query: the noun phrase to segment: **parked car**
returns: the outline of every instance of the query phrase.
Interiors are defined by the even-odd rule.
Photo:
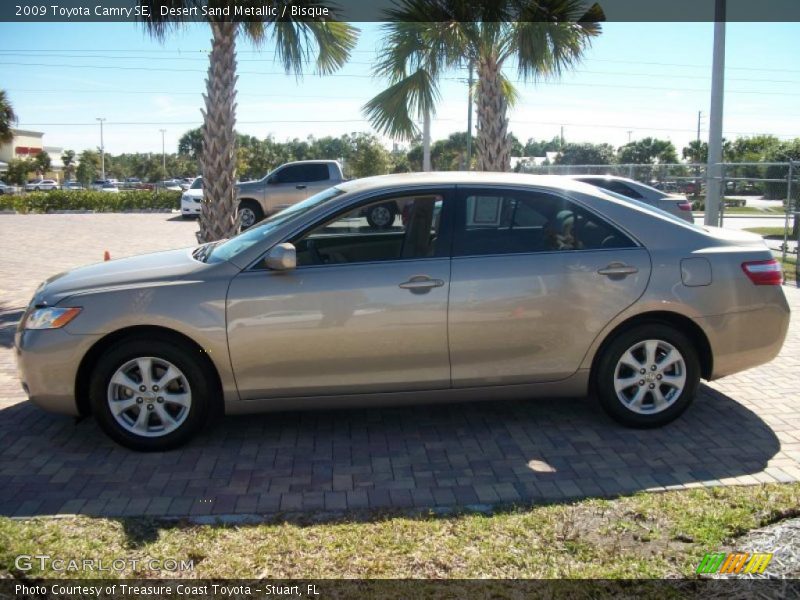
[[[67,191],[79,191],[84,189],[83,185],[77,181],[71,180],[63,183],[60,189]]]
[[[26,183],[25,188],[26,191],[49,191],[58,189],[58,182],[54,180],[50,179],[36,179],[38,180],[33,180]]]
[[[5,195],[3,194],[9,195],[13,194],[18,193],[19,189],[18,187],[13,185],[7,184],[4,181],[0,180],[0,195]]]
[[[222,414],[319,407],[374,406],[449,400],[582,396],[594,390],[603,408],[621,423],[642,428],[663,425],[678,417],[692,402],[701,378],[712,380],[767,362],[779,353],[789,325],[789,308],[781,288],[781,268],[760,237],[744,232],[692,225],[638,202],[627,201],[567,178],[499,173],[434,173],[383,176],[341,183],[292,206],[230,240],[94,264],[51,277],[38,288],[17,328],[14,342],[21,383],[31,400],[47,410],[73,415],[91,414],[113,440],[137,450],[162,450],[184,444],[206,422]],[[412,206],[406,224],[387,232],[367,225],[363,209],[391,201]]]
[[[276,213],[320,191],[345,180],[339,162],[331,160],[310,160],[286,163],[278,167],[260,180],[252,182],[242,182],[237,185],[238,207],[243,230],[250,227],[265,217]]]
[[[692,205],[686,196],[665,192],[631,179],[607,175],[570,175],[569,177],[575,180],[618,193],[623,196],[649,204],[674,215],[688,222],[693,223]]]
[[[111,193],[119,193],[120,191],[117,185],[110,182],[106,182],[100,186],[98,190],[99,191]]]
[[[200,215],[201,207],[201,203],[203,195],[203,182],[202,177],[197,177],[192,183],[188,190],[183,193],[181,197],[181,214],[184,219],[195,218]]]
[[[156,183],[155,187],[159,190],[176,191],[183,191],[180,182],[176,180],[166,180]]]

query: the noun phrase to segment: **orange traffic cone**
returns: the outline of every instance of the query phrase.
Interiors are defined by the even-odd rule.
[[[104,255],[103,257],[104,261],[108,261],[111,260],[110,254],[108,250],[106,250],[104,251]]]

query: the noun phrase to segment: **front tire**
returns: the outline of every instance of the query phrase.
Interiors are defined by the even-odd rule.
[[[263,210],[259,204],[252,200],[244,200],[239,204],[238,211],[240,218],[241,229],[246,230],[262,220],[263,220],[264,216]]]
[[[210,414],[216,386],[205,358],[186,344],[167,338],[130,338],[118,343],[100,357],[91,375],[89,391],[92,410],[98,423],[107,435],[119,444],[137,451],[164,451],[180,446],[186,442],[202,428]]]
[[[627,426],[642,428],[663,426],[677,418],[688,408],[696,394],[700,379],[700,366],[697,353],[689,338],[677,329],[661,323],[649,323],[636,326],[616,336],[604,349],[597,366],[595,382],[598,397],[603,408],[612,418]]]

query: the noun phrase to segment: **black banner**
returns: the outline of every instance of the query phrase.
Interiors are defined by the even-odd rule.
[[[506,599],[539,598],[576,600],[606,598],[694,598],[735,600],[741,598],[779,599],[800,598],[800,580],[743,579],[642,580],[312,580],[177,580],[157,579],[135,580],[28,580],[0,579],[0,597],[22,599],[99,600],[153,600],[166,598],[177,600],[258,600],[281,599],[320,600],[354,598],[361,600],[406,599],[410,600],[487,599]]]
[[[354,22],[386,21],[392,19],[387,12],[410,0],[121,0],[4,0],[0,4],[0,22],[138,22],[151,20],[168,21],[205,21],[213,19],[239,21],[292,19],[299,20],[321,19]],[[587,0],[583,4],[588,11],[595,3],[608,22],[708,22],[715,20],[715,0],[599,0],[595,2]],[[532,0],[510,0],[506,2],[493,2],[489,0],[424,0],[430,8],[428,20],[453,21],[549,21],[548,15]],[[800,21],[800,0],[726,0],[726,20],[732,22],[779,22]]]

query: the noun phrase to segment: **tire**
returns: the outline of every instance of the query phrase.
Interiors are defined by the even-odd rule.
[[[119,342],[99,358],[91,374],[89,393],[92,411],[99,425],[110,438],[125,447],[139,451],[164,451],[183,445],[202,428],[212,413],[214,399],[212,395],[217,388],[207,359],[185,344],[166,337],[152,337],[148,339],[134,337]],[[141,381],[142,365],[147,366],[150,361],[150,381]],[[164,381],[167,367],[172,369],[170,379]],[[118,403],[117,417],[112,411],[111,403]],[[151,389],[134,388],[146,382]],[[116,382],[129,382],[131,387]],[[157,387],[162,382],[165,388]]]
[[[367,223],[374,229],[380,229],[382,230],[391,228],[394,222],[397,212],[396,204],[393,202],[375,205],[369,209],[366,215]]]
[[[36,188],[35,186],[35,191],[41,191],[41,189],[38,185]]]
[[[648,428],[662,426],[674,420],[686,410],[695,397],[700,379],[700,366],[697,353],[689,338],[674,327],[655,322],[638,325],[617,335],[603,350],[598,362],[594,381],[599,401],[606,412],[613,418],[624,425],[639,428]]]
[[[254,200],[243,200],[238,207],[238,212],[241,216],[241,229],[246,230],[262,220],[265,217],[263,211],[260,205]]]

